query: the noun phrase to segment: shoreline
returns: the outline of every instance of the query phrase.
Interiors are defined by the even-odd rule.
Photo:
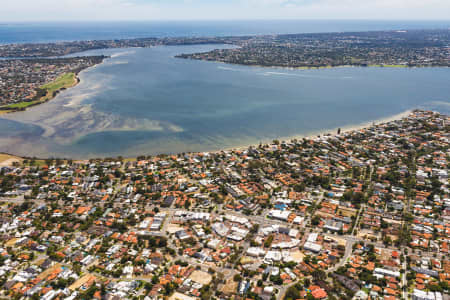
[[[369,128],[369,127],[396,121],[410,116],[415,111],[421,109],[409,109],[405,111],[383,118],[345,126],[319,130],[303,135],[298,135],[279,137],[272,139],[267,139],[259,141],[262,144],[271,144],[274,140],[278,140],[280,143],[286,141],[290,142],[290,141],[303,139],[312,140],[319,137],[330,136],[338,136],[337,131],[340,127],[341,130],[340,135],[351,132],[358,131]],[[159,155],[176,155],[184,152],[182,152],[151,154],[142,154],[128,157],[119,155],[110,157],[84,158],[56,157],[51,156],[47,157],[40,157],[22,156],[6,152],[0,152],[0,154],[13,156],[23,159],[34,159],[38,160],[57,159],[78,161],[95,160],[102,160],[108,158],[116,159],[120,157],[124,160],[128,161],[137,160],[137,157],[142,156],[146,157],[151,156],[155,157]],[[246,143],[244,144],[230,147],[226,147],[222,149],[214,150],[197,151],[185,152],[187,153],[219,153],[225,151],[243,151],[248,149],[251,147],[258,147],[259,143]]]
[[[20,108],[16,109],[7,109],[0,107],[0,115],[7,114],[13,114],[19,112],[23,112],[35,106],[41,105],[46,103],[52,100],[58,96],[61,92],[67,90],[76,86],[81,82],[80,78],[78,76],[79,73],[74,73],[73,77],[74,81],[71,85],[64,87],[62,87],[56,90],[52,93],[51,94],[49,90],[48,89],[46,94],[39,99],[34,101],[29,102],[30,104],[25,107],[21,109]],[[68,72],[68,73],[61,74],[61,75],[57,77],[59,78],[72,72]],[[57,79],[55,79],[55,80],[44,85],[43,86],[54,83]],[[17,104],[26,103],[28,102],[18,102],[20,103],[15,103]]]
[[[192,145],[188,142],[183,143],[182,139],[175,140],[172,147],[154,147],[150,143],[147,147],[144,143],[135,147],[135,144],[128,148],[111,148],[101,152],[82,148],[78,153],[68,148],[53,148],[35,150],[34,145],[29,146],[28,140],[23,140],[24,146],[28,146],[29,151],[23,151],[18,142],[15,146],[9,146],[10,140],[5,139],[5,146],[3,150],[12,154],[20,154],[30,157],[28,153],[33,153],[33,156],[46,158],[51,157],[55,157],[77,159],[87,159],[91,158],[96,159],[121,156],[131,158],[143,155],[152,156],[163,154],[175,154],[184,152],[193,153],[225,151],[228,150],[241,150],[252,146],[257,147],[260,142],[265,144],[270,143],[274,140],[285,141],[307,138],[312,139],[320,135],[328,134],[335,135],[339,127],[342,133],[349,131],[362,129],[371,125],[386,122],[404,117],[411,113],[412,109],[410,109],[391,116],[392,111],[388,111],[378,119],[372,118],[369,113],[367,118],[361,118],[356,122],[350,122],[343,120],[350,124],[343,126],[339,126],[343,123],[335,122],[329,124],[329,129],[319,122],[317,128],[299,128],[288,133],[283,130],[283,126],[272,135],[261,134],[236,136],[230,135],[222,140],[218,139],[210,141],[206,143],[192,143]],[[39,126],[45,130],[48,130],[29,116],[37,112],[44,112],[51,107],[56,107],[65,102],[58,101],[61,97],[53,104],[49,104],[41,108],[36,108],[24,114],[23,123],[28,123]],[[109,61],[105,58],[102,62],[81,70],[77,75],[77,82],[70,87],[73,87],[80,83],[81,79],[91,81],[84,77],[81,72],[89,70]],[[46,144],[64,147],[69,144],[69,137],[65,140],[60,137],[52,144],[48,143]],[[72,101],[72,96],[68,97],[63,94],[64,99]],[[40,136],[44,138],[51,136],[50,132]],[[117,49],[114,53],[119,52],[120,54],[121,49]],[[15,115],[11,115],[11,119],[15,118]],[[74,135],[77,139],[81,136]],[[107,152],[111,149],[111,154]],[[69,149],[67,152],[63,149]],[[115,57],[113,55],[108,58]]]
[[[16,103],[0,106],[0,116],[10,114],[27,111],[30,108],[44,104],[54,99],[62,92],[77,86],[81,81],[79,76],[82,72],[87,70],[91,68],[94,68],[103,63],[104,63],[106,56],[102,61],[93,65],[80,70],[63,73],[56,78],[56,79],[41,86],[37,89],[41,89],[48,85],[55,84],[58,80],[67,75],[73,73],[73,81],[70,85],[64,86],[56,90],[52,91],[50,89],[46,89],[47,93],[43,96],[40,99],[28,102],[23,101],[23,102]],[[31,103],[23,108],[14,108],[8,109],[7,107],[11,105],[19,105],[25,103]]]
[[[219,63],[232,66],[237,66],[261,68],[267,69],[298,70],[319,70],[341,68],[398,68],[402,69],[429,68],[450,68],[450,66],[439,66],[419,65],[415,66],[403,65],[393,65],[373,64],[365,66],[357,65],[347,65],[325,66],[302,66],[294,67],[270,65],[246,64],[228,62],[217,60],[211,60],[199,58],[186,57],[182,57],[183,53],[172,56],[173,58],[197,61],[201,61],[215,63]],[[78,75],[82,72],[101,64],[105,61],[106,56],[101,62],[85,68],[74,73],[75,81],[72,85],[58,89],[49,97],[48,93],[37,100],[26,102],[25,101],[2,106],[0,106],[0,115],[11,114],[28,110],[29,108],[43,104],[52,100],[61,92],[74,87],[78,85],[81,81]],[[30,104],[22,108],[16,108],[8,109],[8,105],[15,105],[25,104],[30,102]],[[62,73],[57,79],[44,85],[43,86],[54,83],[58,78],[72,72]],[[157,45],[151,47],[158,47],[165,46],[167,45]],[[104,48],[107,49],[124,49],[122,48]],[[237,47],[237,49],[242,47],[238,45],[231,45]],[[137,48],[143,48],[141,47],[129,47],[130,49]],[[231,44],[220,44],[226,46]],[[80,53],[88,51],[88,50],[80,52]],[[48,99],[44,98],[48,97]]]
[[[342,65],[330,66],[300,66],[294,67],[271,65],[247,64],[228,62],[217,60],[202,59],[200,58],[182,57],[177,54],[174,58],[190,60],[197,61],[201,61],[215,63],[219,63],[232,66],[237,66],[250,67],[270,69],[297,70],[322,70],[326,69],[347,68],[389,68],[408,69],[431,68],[450,68],[450,66],[442,65],[433,66],[427,65],[416,65],[412,66],[406,65],[394,65],[386,64],[388,65],[378,64],[371,64],[366,66],[358,65]]]
[[[276,140],[280,142],[285,141],[289,141],[303,139],[314,139],[319,137],[328,136],[337,136],[338,129],[340,129],[340,135],[351,132],[363,130],[375,125],[378,125],[395,121],[400,120],[409,116],[417,109],[409,109],[400,113],[389,116],[371,121],[367,121],[357,124],[353,124],[345,126],[337,127],[329,129],[325,129],[314,131],[310,133],[302,135],[298,135],[279,137],[273,139],[269,139],[261,140],[260,144],[269,144]],[[241,151],[250,148],[248,147],[253,147],[257,146],[254,143],[250,144],[246,144],[234,147],[230,147],[222,150],[214,151],[205,151],[209,152],[232,151],[237,150]]]

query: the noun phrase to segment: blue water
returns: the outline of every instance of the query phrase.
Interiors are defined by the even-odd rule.
[[[150,48],[97,50],[84,53],[92,55],[103,54],[112,56],[102,64],[81,73],[79,85],[64,92],[48,103],[34,107],[26,111],[5,116],[8,120],[0,120],[0,128],[9,128],[0,132],[0,151],[11,152],[23,155],[70,157],[130,156],[148,154],[216,150],[257,143],[274,139],[327,131],[335,132],[337,128],[374,121],[416,108],[434,109],[448,114],[450,107],[450,68],[341,68],[314,70],[295,70],[229,65],[220,63],[180,59],[174,58],[175,54],[204,51],[218,46],[196,46],[171,46]]]
[[[63,92],[51,101],[22,112],[0,116],[0,151],[27,156],[81,158],[215,150],[257,143],[277,138],[314,134],[325,131],[335,132],[336,128],[371,122],[417,108],[437,110],[446,114],[450,113],[450,68],[341,68],[314,70],[293,70],[230,65],[220,63],[178,59],[173,56],[182,53],[207,51],[221,46],[214,45],[158,47],[143,49],[114,49],[90,51],[76,55],[104,55],[112,56],[102,64],[80,73],[81,84]],[[240,21],[233,22],[62,23],[0,24],[0,43],[47,42],[52,41],[174,36],[203,36],[374,30],[437,28],[449,28],[450,22],[338,21]]]
[[[269,21],[211,21],[129,22],[88,22],[78,23],[74,22],[20,23],[0,23],[0,44],[17,43],[28,43],[66,41],[112,39],[155,37],[202,36],[218,36],[268,34],[332,32],[349,31],[395,30],[404,29],[445,29],[450,28],[450,21],[369,21],[359,20],[355,21],[333,20],[286,20],[280,21],[273,20]]]

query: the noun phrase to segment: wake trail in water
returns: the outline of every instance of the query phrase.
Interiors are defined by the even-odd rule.
[[[339,77],[327,76],[314,75],[295,73],[290,73],[278,72],[268,71],[270,72],[259,73],[259,75],[268,76],[284,76],[293,77],[312,78],[331,79],[351,79],[354,77],[348,76],[343,76]]]
[[[112,58],[115,58],[127,55],[135,54],[137,52],[133,51],[127,51],[123,52],[115,53],[109,56]]]
[[[231,71],[239,72],[240,70],[228,67],[219,66],[218,69],[222,70]]]

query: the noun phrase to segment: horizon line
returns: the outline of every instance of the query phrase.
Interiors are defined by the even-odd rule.
[[[388,18],[384,19],[376,18],[372,19],[364,18],[302,18],[298,19],[294,18],[241,18],[211,19],[174,19],[168,18],[166,19],[137,19],[139,20],[131,19],[103,19],[89,20],[85,19],[69,20],[21,20],[0,22],[0,26],[21,23],[31,23],[35,22],[46,23],[85,23],[92,22],[90,23],[103,22],[177,22],[221,22],[244,21],[315,21],[371,21],[375,22],[396,21],[407,21],[412,22],[416,21],[425,22],[450,22],[450,19],[434,19],[426,18],[422,19],[414,18]]]

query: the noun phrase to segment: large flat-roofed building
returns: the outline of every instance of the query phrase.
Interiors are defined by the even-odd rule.
[[[314,243],[310,242],[306,242],[303,247],[305,250],[317,253],[321,251],[322,247],[321,245]]]
[[[379,274],[380,275],[393,277],[398,278],[400,277],[400,272],[396,271],[392,271],[387,269],[379,268],[375,268],[374,271],[375,274]]]

